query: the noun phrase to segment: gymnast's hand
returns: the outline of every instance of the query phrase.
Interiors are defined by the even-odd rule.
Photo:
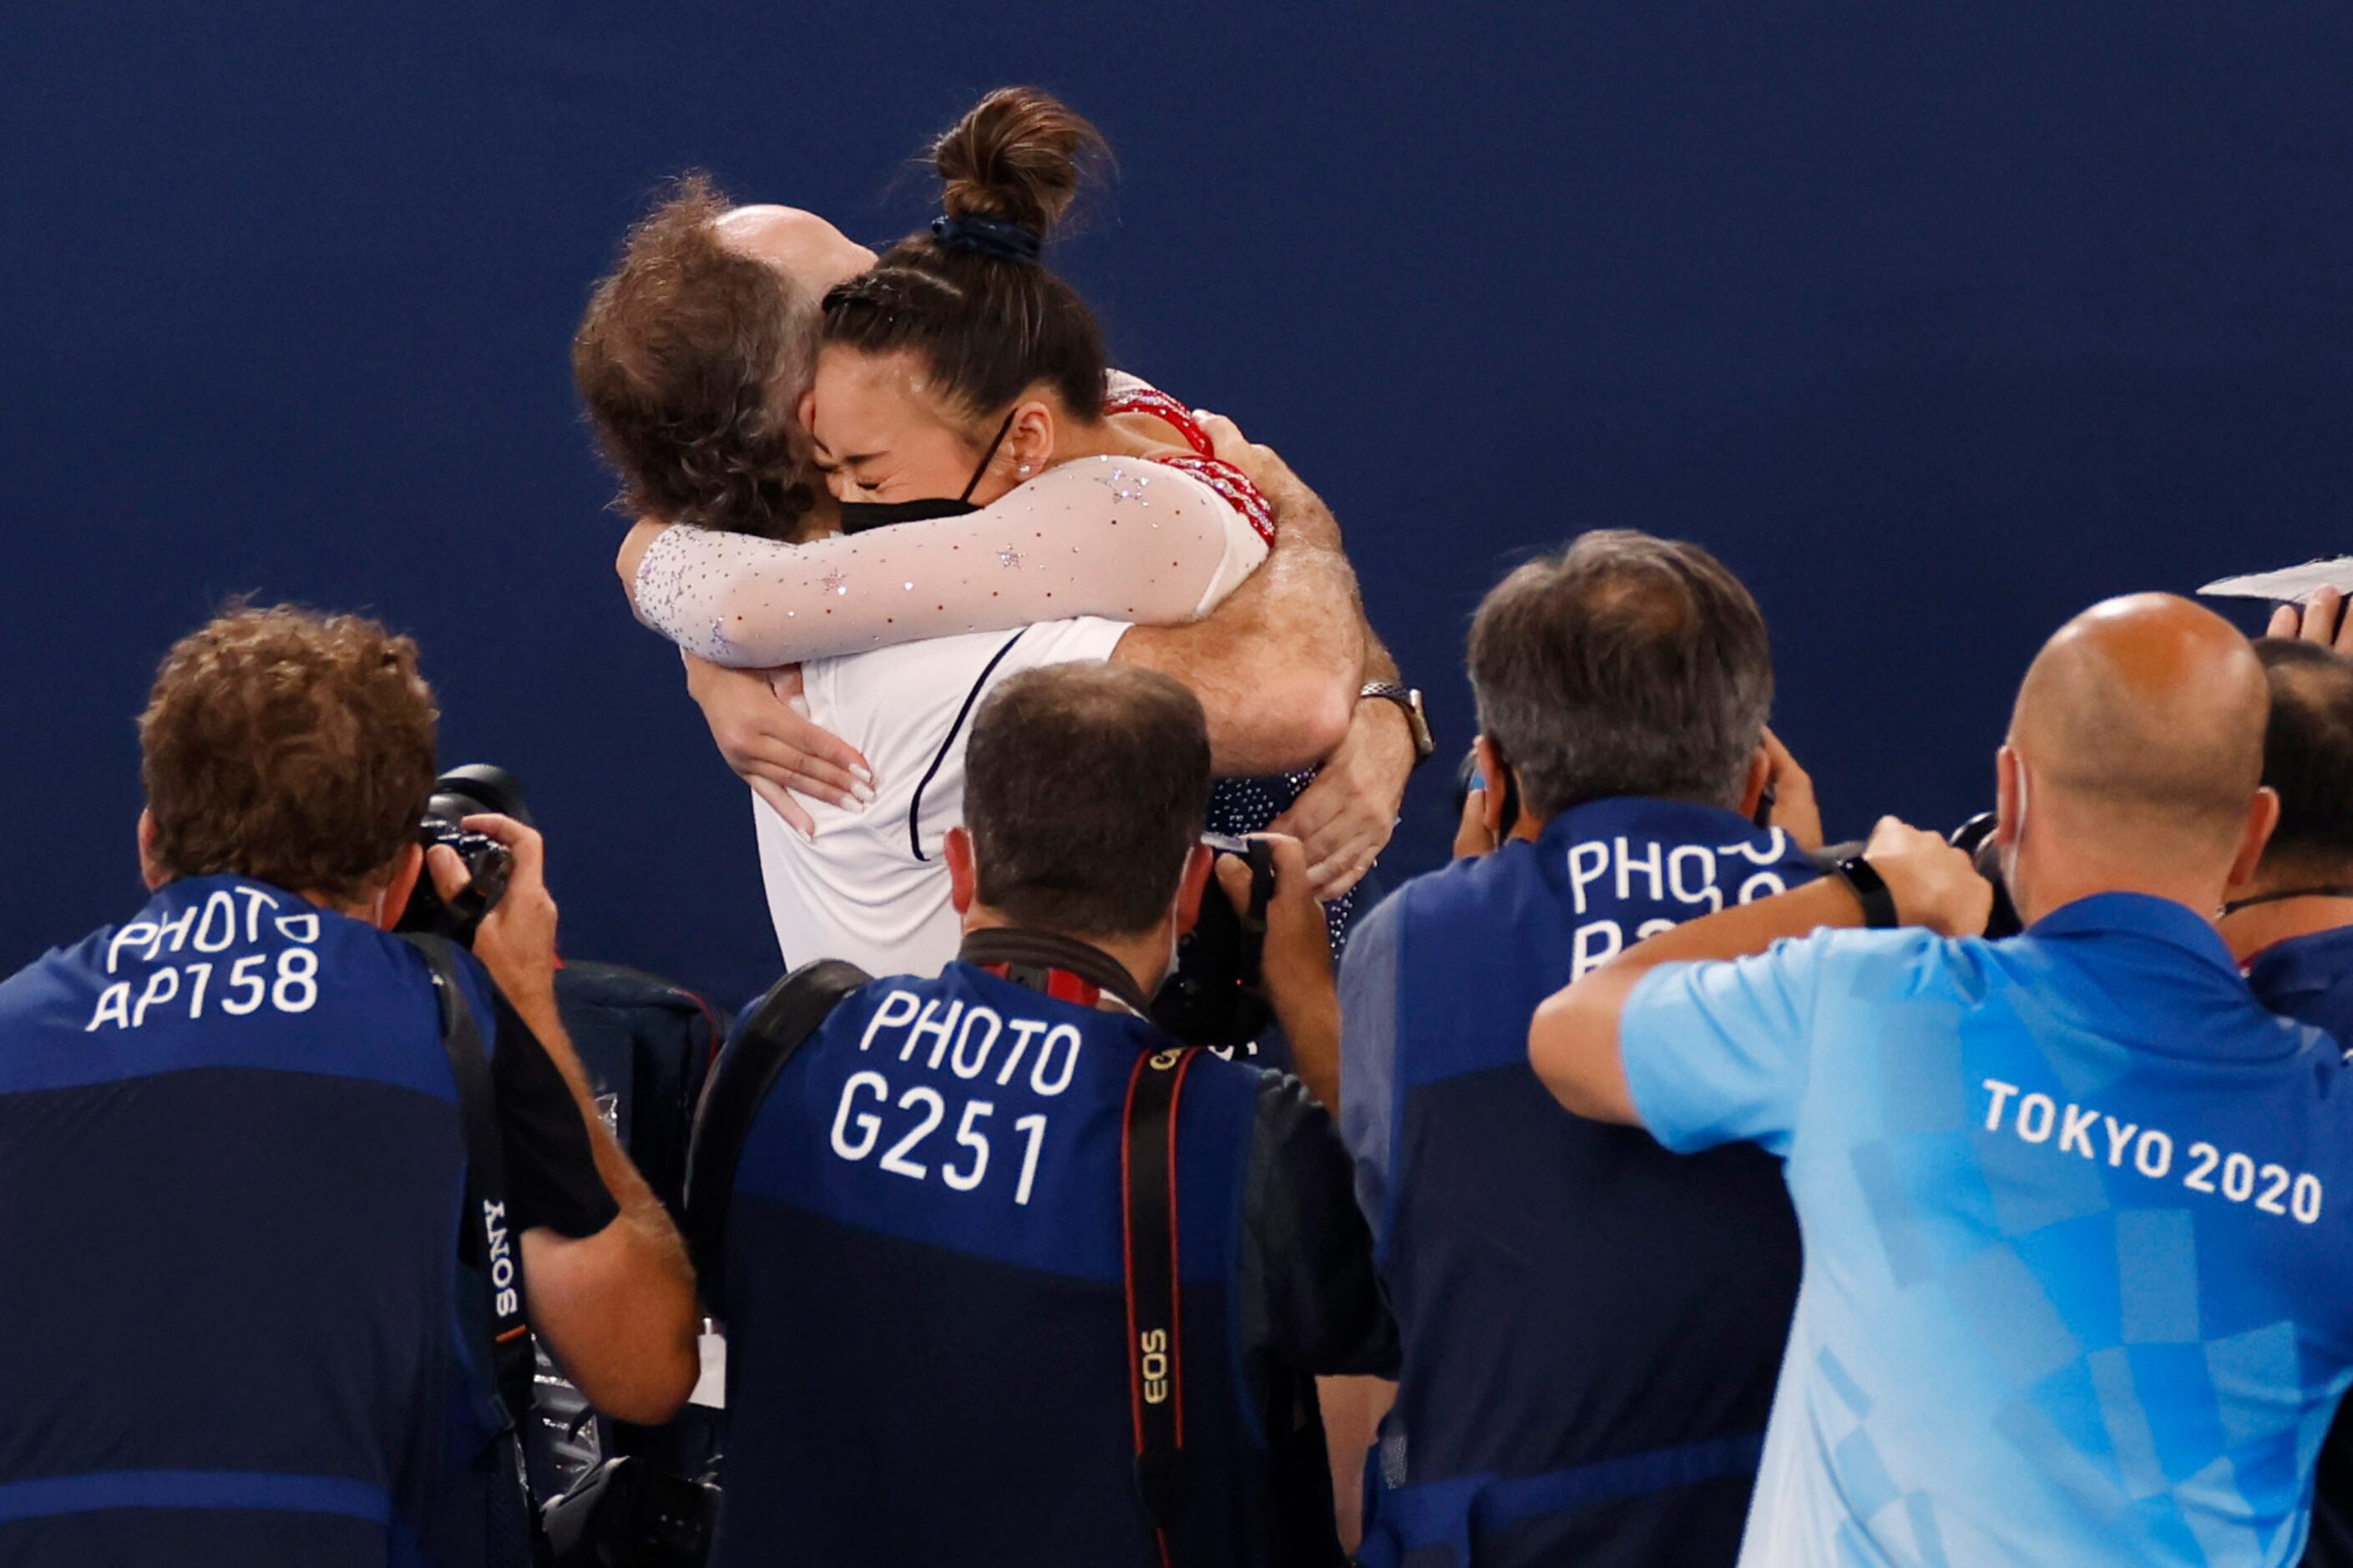
[[[732,769],[795,830],[813,839],[816,824],[796,794],[847,808],[873,800],[873,774],[864,756],[809,720],[790,704],[802,691],[798,667],[767,670],[729,668],[684,654],[690,693],[701,707],[719,750]]]
[[[1345,738],[1292,806],[1270,825],[1269,832],[1298,837],[1303,847],[1309,880],[1316,899],[1328,902],[1349,891],[1370,869],[1390,838],[1417,754],[1409,720],[1396,703],[1378,700],[1358,701]]]

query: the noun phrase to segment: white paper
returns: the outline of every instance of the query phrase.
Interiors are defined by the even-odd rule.
[[[690,1398],[690,1404],[717,1410],[725,1409],[726,1363],[726,1342],[723,1336],[712,1331],[707,1321],[703,1331],[699,1336],[700,1375]]]
[[[2321,587],[2331,587],[2353,596],[2353,556],[2341,556],[2272,571],[2229,577],[2208,584],[2199,590],[2202,595],[2248,597],[2284,602],[2304,602]]]

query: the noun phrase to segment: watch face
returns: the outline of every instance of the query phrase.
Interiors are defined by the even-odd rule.
[[[1435,753],[1435,740],[1428,721],[1423,694],[1419,689],[1409,691],[1407,704],[1419,758],[1424,762]]]
[[[1365,685],[1359,694],[1360,698],[1393,702],[1406,714],[1416,749],[1417,763],[1428,761],[1436,750],[1435,741],[1428,722],[1423,692],[1390,682],[1372,682]]]

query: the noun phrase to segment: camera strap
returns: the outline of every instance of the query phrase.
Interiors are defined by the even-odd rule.
[[[403,937],[425,957],[434,979],[441,1018],[441,1035],[458,1091],[467,1155],[466,1218],[459,1238],[459,1259],[481,1300],[474,1316],[487,1334],[490,1366],[501,1402],[519,1434],[527,1427],[536,1361],[525,1313],[520,1244],[506,1213],[502,1144],[487,1053],[473,1011],[461,987],[454,944],[438,936],[406,932]]]
[[[733,1186],[744,1145],[766,1096],[792,1058],[817,1033],[842,1000],[871,978],[853,963],[821,959],[800,966],[781,980],[744,1015],[710,1074],[696,1115],[689,1146],[683,1231],[707,1307],[724,1321],[724,1233]]]
[[[2225,902],[2222,913],[2229,915],[2251,907],[2304,898],[2353,899],[2353,885],[2338,884],[2322,884],[2277,890]]]
[[[1099,949],[1069,937],[1018,928],[981,928],[966,934],[956,960],[1053,998],[1088,1008],[1097,1008],[1106,994],[1139,1016],[1148,1011],[1149,1000],[1124,965]]]
[[[1267,931],[1267,910],[1276,889],[1272,845],[1261,837],[1248,840],[1246,860],[1251,874],[1251,891],[1248,908],[1240,913],[1241,945],[1240,975],[1245,987],[1256,988],[1262,974],[1264,943]]]
[[[1173,1568],[1178,1557],[1174,1543],[1186,1490],[1176,1137],[1178,1105],[1185,1079],[1200,1052],[1197,1047],[1175,1046],[1137,1054],[1125,1093],[1121,1134],[1123,1271],[1135,1488],[1163,1568]],[[1106,994],[1142,1016],[1144,997],[1125,966],[1089,945],[1056,934],[1011,929],[983,929],[967,933],[958,959],[1047,996],[1093,1008]]]
[[[1135,1485],[1164,1568],[1174,1568],[1174,1541],[1186,1491],[1176,1135],[1178,1108],[1184,1079],[1199,1053],[1196,1047],[1173,1047],[1154,1052],[1139,1052],[1128,1085],[1122,1128],[1123,1237]]]

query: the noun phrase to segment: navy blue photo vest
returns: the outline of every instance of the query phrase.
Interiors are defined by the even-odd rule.
[[[1159,1560],[1135,1488],[1121,1214],[1123,1104],[1138,1056],[1173,1044],[1144,1019],[1063,1002],[958,962],[934,979],[879,980],[849,995],[784,1070],[757,1115],[740,1158],[724,1239],[731,1436],[716,1563],[723,1568],[789,1561],[833,1565],[1024,1563],[1155,1568]],[[1248,1157],[1262,1073],[1206,1056],[1191,1064],[1176,1107],[1180,1333],[1188,1476],[1180,1534],[1203,1562],[1265,1563],[1267,1441],[1250,1408],[1235,1321]]]
[[[2326,1029],[2353,1051],[2353,927],[2328,930],[2283,941],[2253,955],[2244,967],[2251,988],[2267,1009]],[[2306,1568],[2353,1568],[2353,1401],[2348,1401],[2333,1423],[2319,1455],[2312,1528],[2303,1560]]]
[[[1568,1563],[1592,1566],[1733,1562],[1799,1279],[1799,1236],[1777,1162],[1746,1144],[1687,1158],[1667,1154],[1644,1131],[1585,1121],[1562,1110],[1528,1066],[1528,1024],[1541,1001],[1656,930],[1810,881],[1816,868],[1786,837],[1715,807],[1616,797],[1556,817],[1541,837],[1409,881],[1360,921],[1344,972],[1343,1122],[1403,1344],[1401,1389],[1371,1473],[1366,1564],[1436,1568]]]
[[[471,1372],[453,1283],[466,1156],[435,994],[423,958],[404,942],[259,882],[218,876],[170,884],[132,921],[49,955],[0,984],[0,1562],[32,1568],[121,1562],[205,1568],[296,1563],[309,1568],[480,1561],[480,1507],[452,1507],[457,1471],[472,1463],[501,1419],[487,1381]]]

